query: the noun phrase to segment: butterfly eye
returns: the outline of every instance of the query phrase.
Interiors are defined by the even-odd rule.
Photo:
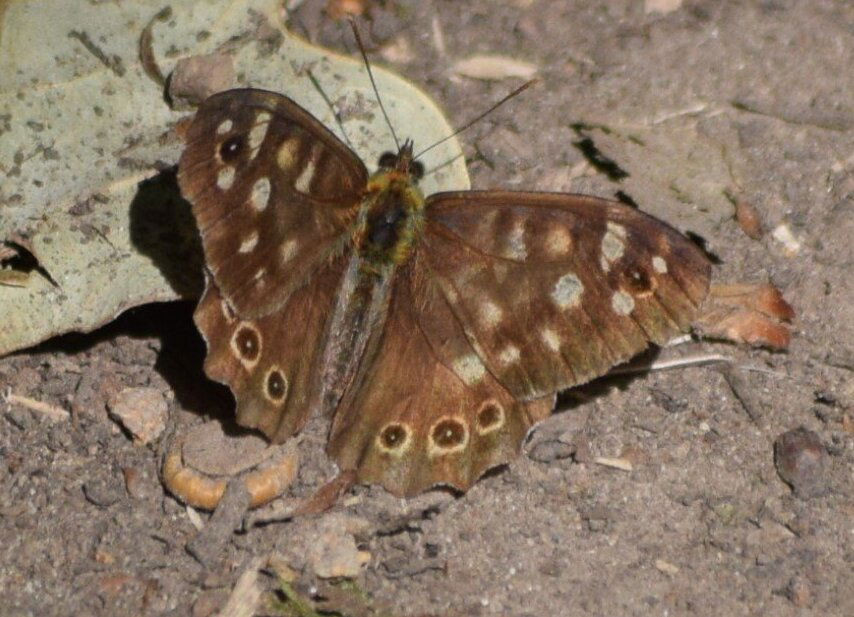
[[[409,173],[412,178],[417,181],[424,177],[425,170],[424,165],[419,161],[412,161],[409,166]]]
[[[229,163],[235,160],[241,153],[244,147],[244,138],[240,135],[235,135],[226,140],[220,145],[219,154],[223,162]]]
[[[384,169],[392,169],[396,166],[397,160],[397,155],[391,152],[385,152],[379,157],[378,164],[379,168]]]

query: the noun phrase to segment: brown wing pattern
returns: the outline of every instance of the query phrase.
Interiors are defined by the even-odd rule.
[[[490,468],[512,460],[518,453],[522,440],[530,427],[551,411],[551,402],[530,406],[517,402],[507,389],[486,372],[471,353],[461,356],[455,364],[445,362],[444,342],[428,335],[420,323],[425,316],[444,325],[447,343],[460,345],[470,350],[464,334],[438,288],[431,285],[411,285],[421,272],[418,263],[410,263],[398,272],[385,325],[370,344],[364,372],[345,396],[333,421],[328,449],[342,470],[356,470],[360,482],[380,484],[396,495],[414,495],[436,485],[448,485],[464,491]]]
[[[179,183],[184,197],[192,203],[202,238],[207,266],[221,293],[242,317],[257,318],[276,310],[298,286],[304,283],[315,269],[344,247],[346,225],[354,217],[368,177],[363,163],[324,126],[288,98],[273,92],[244,89],[218,93],[203,102],[187,132],[187,144],[179,163]]]
[[[709,288],[710,264],[695,244],[662,222],[622,204],[596,198],[566,194],[487,191],[437,194],[428,198],[428,221],[420,250],[426,270],[440,288],[468,342],[488,371],[517,398],[530,399],[590,380],[645,349],[650,342],[661,344],[689,326]],[[443,340],[447,335],[443,322],[429,309],[420,317],[423,329],[429,340]]]
[[[236,397],[238,422],[245,427],[261,429],[273,442],[282,442],[302,428],[311,413],[320,403],[322,371],[321,362],[328,317],[333,311],[337,290],[344,272],[347,259],[342,257],[318,272],[310,285],[301,287],[291,294],[281,307],[272,313],[254,320],[239,317],[225,299],[214,282],[209,280],[207,288],[196,310],[194,318],[208,345],[208,354],[205,361],[205,372],[211,378],[229,386]]]

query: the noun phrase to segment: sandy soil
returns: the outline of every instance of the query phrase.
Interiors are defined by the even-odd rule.
[[[197,532],[185,508],[162,490],[157,471],[168,433],[148,446],[137,446],[107,413],[106,402],[123,387],[152,386],[168,404],[173,427],[229,415],[230,395],[201,376],[203,346],[192,326],[190,305],[140,307],[92,336],[69,336],[0,360],[0,388],[71,411],[71,420],[55,421],[18,403],[4,406],[0,427],[0,615],[215,615],[240,577],[273,554],[296,573],[293,588],[303,598],[323,596],[344,615],[854,615],[854,504],[851,493],[854,458],[854,74],[854,6],[836,1],[688,2],[674,13],[645,13],[643,1],[585,2],[559,0],[390,2],[394,9],[375,12],[372,43],[395,43],[386,63],[425,87],[459,124],[519,83],[449,78],[452,63],[473,53],[499,53],[540,66],[539,89],[501,109],[464,136],[474,186],[567,190],[612,196],[627,186],[598,173],[567,175],[585,160],[572,125],[590,117],[640,120],[675,114],[703,140],[717,139],[741,170],[728,188],[758,208],[768,230],[786,224],[800,244],[794,252],[768,234],[753,241],[731,220],[699,230],[721,262],[715,275],[721,280],[771,281],[783,290],[798,313],[788,354],[695,342],[679,353],[720,353],[732,358],[735,379],[711,366],[600,381],[579,395],[561,396],[560,411],[533,431],[522,458],[490,475],[461,497],[435,492],[404,502],[376,488],[356,487],[327,515],[255,526],[223,536],[223,551],[205,568],[184,549]],[[798,496],[776,473],[773,444],[779,435],[801,425],[817,434],[826,463]],[[322,452],[324,424],[317,420],[301,437],[302,467],[288,498],[306,496],[335,474]],[[369,562],[349,585],[332,585],[315,577],[318,545],[343,555],[354,546],[371,554]],[[347,29],[320,16],[317,2],[306,2],[298,14],[302,28],[319,42],[346,50]],[[631,472],[592,462],[597,456],[627,458]],[[265,591],[278,586],[268,566],[256,582]],[[313,614],[278,612],[263,597],[257,614]],[[680,227],[681,212],[657,213]],[[666,137],[671,130],[666,121],[653,127]],[[445,50],[437,46],[434,29],[441,29]]]

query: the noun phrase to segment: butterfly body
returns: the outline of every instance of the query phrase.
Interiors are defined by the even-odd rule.
[[[570,194],[498,191],[468,191],[421,195],[409,141],[372,176],[357,156],[307,112],[281,94],[248,89],[219,93],[202,104],[188,132],[187,145],[179,164],[179,182],[198,222],[206,259],[208,285],[196,311],[196,323],[208,343],[207,374],[229,386],[237,399],[237,420],[279,442],[299,431],[313,412],[331,415],[328,452],[343,470],[354,470],[360,482],[379,483],[395,494],[410,496],[440,483],[465,490],[488,469],[513,459],[529,429],[550,412],[554,393],[598,376],[654,343],[662,344],[689,325],[708,290],[710,266],[698,247],[664,223],[627,206],[602,199]]]
[[[382,168],[369,179],[365,196],[362,201],[353,240],[359,254],[366,260],[366,267],[376,269],[385,264],[402,264],[407,260],[423,228],[425,203],[424,197],[411,170],[412,154],[412,142],[406,142],[396,156],[386,160],[391,168]]]

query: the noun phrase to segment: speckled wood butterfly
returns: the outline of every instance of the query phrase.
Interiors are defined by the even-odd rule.
[[[203,102],[187,132],[187,146],[179,163],[179,182],[198,222],[206,258],[207,286],[194,317],[208,345],[206,374],[230,387],[237,400],[237,420],[279,443],[299,431],[317,410],[332,415],[327,451],[343,471],[353,470],[360,482],[380,484],[396,495],[413,495],[437,484],[465,490],[488,469],[513,459],[530,427],[550,413],[554,392],[595,378],[654,343],[661,344],[690,324],[709,289],[710,266],[700,249],[666,224],[620,203],[574,194],[496,191],[443,192],[424,197],[417,186],[421,170],[409,141],[382,161],[372,176],[358,157],[307,111],[279,93],[239,88],[215,95]]]

